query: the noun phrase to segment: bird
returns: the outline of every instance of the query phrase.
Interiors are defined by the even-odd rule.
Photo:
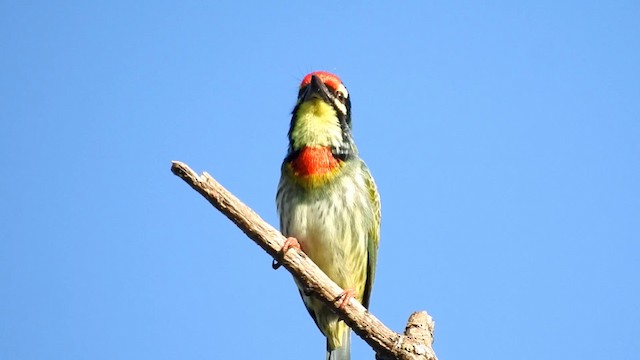
[[[353,138],[351,116],[351,101],[348,91],[339,77],[327,71],[316,71],[308,74],[301,81],[288,132],[288,150],[281,166],[281,175],[277,190],[276,199],[281,231],[287,240],[281,251],[285,251],[290,247],[297,247],[309,257],[325,274],[343,289],[341,308],[354,298],[368,309],[375,275],[380,235],[381,210],[379,193],[373,178],[366,164],[360,157]],[[326,360],[350,360],[350,329],[336,314],[332,309],[313,296],[296,280],[299,291],[307,310],[326,339]]]

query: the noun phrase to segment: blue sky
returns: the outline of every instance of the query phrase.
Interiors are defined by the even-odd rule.
[[[432,2],[387,4],[314,2],[281,5],[232,2],[2,2],[0,6],[0,150],[3,155],[0,200],[0,359],[322,359],[325,342],[308,315],[286,270],[271,271],[271,259],[170,171],[171,160],[182,160],[198,171],[207,171],[271,223],[277,225],[274,197],[298,83],[308,71],[324,69],[340,75],[352,96],[355,139],[377,182],[383,205],[382,240],[371,311],[394,330],[402,330],[410,312],[425,309],[436,318],[436,352],[441,359],[637,359],[640,349],[640,160],[640,6],[635,2]],[[353,359],[373,359],[372,351],[360,340],[353,339]]]

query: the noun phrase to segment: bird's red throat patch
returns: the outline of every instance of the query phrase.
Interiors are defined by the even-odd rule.
[[[340,167],[341,161],[334,157],[329,147],[315,147],[307,146],[302,148],[298,154],[290,163],[291,170],[296,177],[312,177],[331,174]]]

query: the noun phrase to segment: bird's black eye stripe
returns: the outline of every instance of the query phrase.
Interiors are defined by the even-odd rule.
[[[327,86],[327,87],[330,91],[335,99],[337,99],[340,103],[345,104],[347,99],[343,93],[337,90],[333,90],[331,87]],[[299,89],[298,96],[298,100],[303,95],[309,85],[305,85]]]
[[[301,87],[299,90],[298,94],[298,98],[300,98],[304,92],[308,85],[307,86]]]

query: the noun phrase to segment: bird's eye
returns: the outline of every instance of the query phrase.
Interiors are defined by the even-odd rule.
[[[337,91],[335,95],[338,100],[342,103],[346,102],[345,101],[345,99],[344,94],[338,91]]]

